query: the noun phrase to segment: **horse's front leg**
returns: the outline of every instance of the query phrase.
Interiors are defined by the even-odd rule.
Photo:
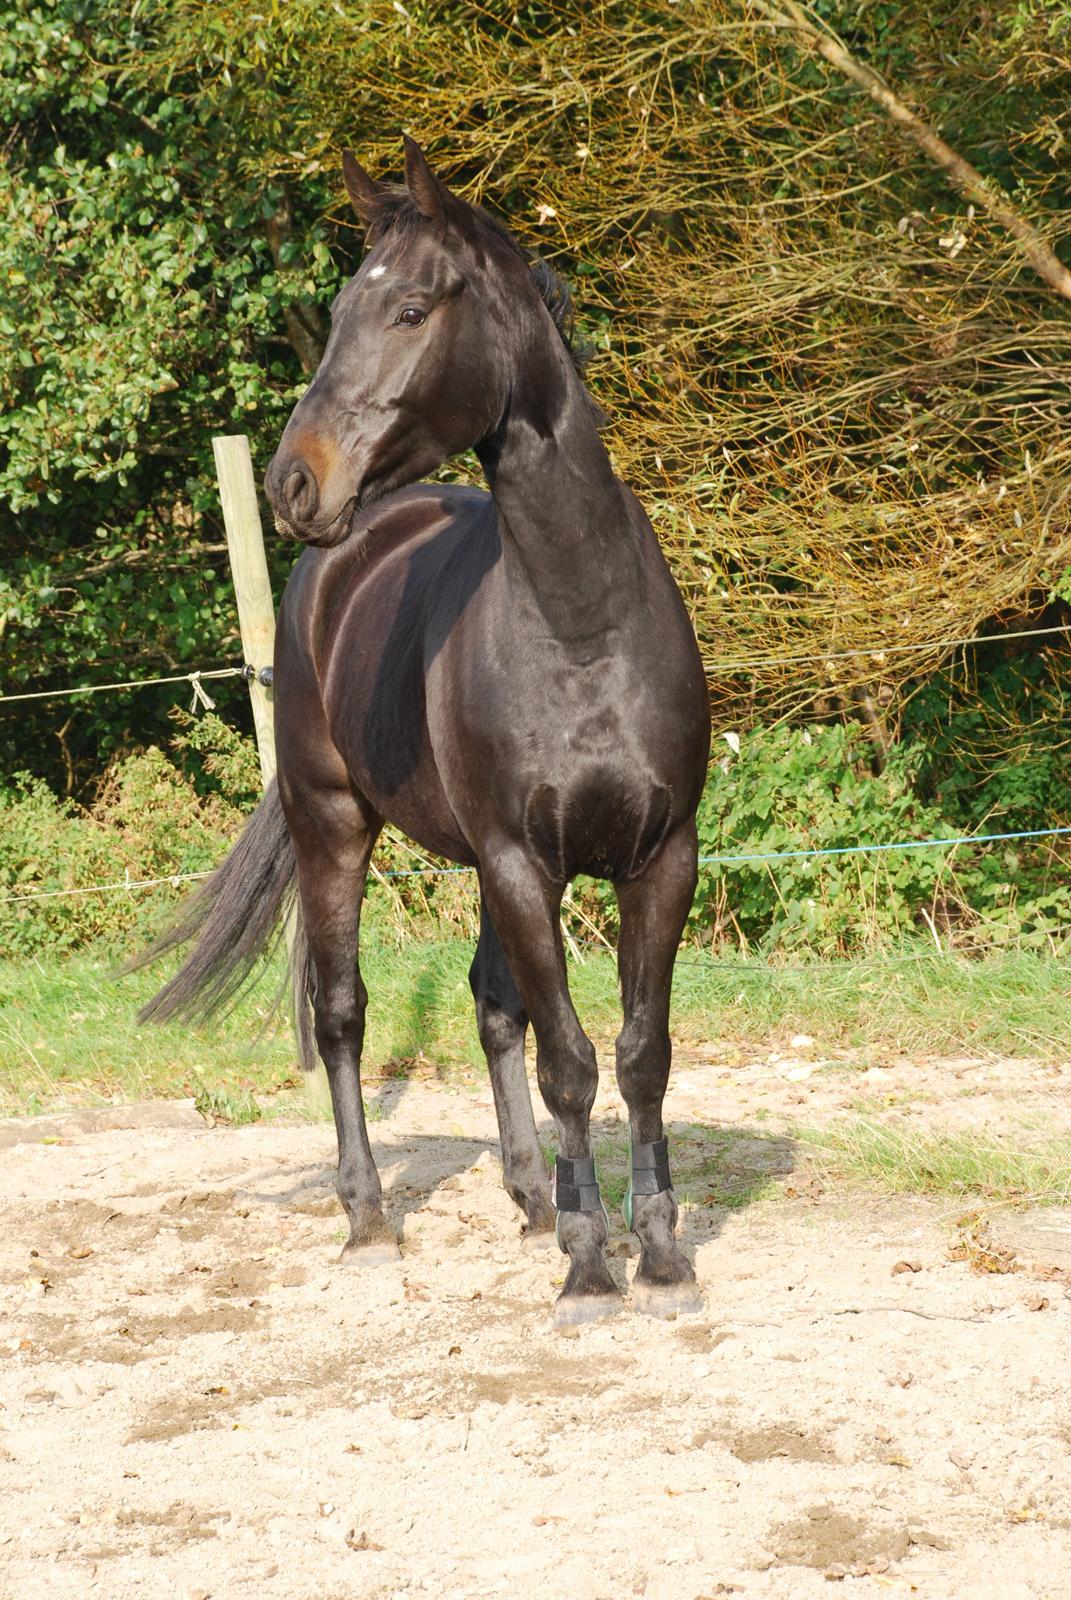
[[[625,1022],[617,1041],[617,1077],[629,1113],[631,1162],[630,1185],[625,1206],[627,1223],[640,1240],[641,1255],[632,1288],[633,1306],[638,1310],[663,1317],[701,1307],[693,1266],[680,1252],[674,1235],[678,1212],[672,1186],[661,1112],[671,1064],[669,1012],[673,967],[678,945],[695,891],[697,845],[694,823],[674,833],[637,878],[616,885],[620,911],[619,964]]]
[[[555,1183],[558,1240],[569,1259],[569,1271],[555,1310],[555,1323],[566,1325],[593,1320],[619,1310],[622,1296],[606,1265],[607,1223],[595,1178],[588,1123],[598,1084],[595,1051],[580,1025],[569,994],[558,912],[564,885],[552,885],[519,848],[504,846],[484,857],[480,866],[484,899],[536,1036],[538,1086],[557,1126],[559,1145]]]

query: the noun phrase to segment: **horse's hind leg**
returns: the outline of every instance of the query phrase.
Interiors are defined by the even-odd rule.
[[[635,1309],[664,1317],[701,1306],[693,1268],[679,1250],[675,1238],[677,1206],[669,1180],[668,1152],[662,1124],[662,1106],[670,1069],[669,1005],[674,958],[695,890],[697,845],[693,825],[674,834],[638,878],[617,885],[620,912],[619,963],[625,1023],[617,1041],[617,1076],[630,1118],[631,1173],[625,1218],[640,1240],[641,1256],[631,1291]]]
[[[559,1138],[557,1173],[558,1239],[569,1258],[569,1272],[554,1312],[558,1325],[592,1320],[620,1309],[621,1296],[604,1260],[609,1231],[592,1170],[589,1121],[598,1081],[594,1049],[581,1028],[569,995],[559,919],[561,886],[555,890],[519,848],[506,846],[481,861],[481,888],[525,1008],[533,1023],[537,1047],[537,1074],[541,1094],[556,1122]]]
[[[360,913],[370,855],[382,822],[348,787],[314,788],[287,783],[281,774],[280,788],[295,850],[302,912],[315,980],[314,1022],[317,1045],[327,1071],[338,1141],[338,1194],[349,1221],[350,1235],[341,1255],[368,1263],[399,1258],[398,1243],[383,1214],[381,1182],[370,1150],[360,1083],[360,1066],[367,995],[357,964]]]
[[[529,1021],[499,939],[486,908],[481,904],[480,937],[469,974],[475,1004],[479,1034],[488,1065],[500,1133],[505,1188],[525,1214],[524,1236],[533,1240],[553,1232],[555,1221],[548,1176],[538,1143],[524,1060],[524,1041]]]

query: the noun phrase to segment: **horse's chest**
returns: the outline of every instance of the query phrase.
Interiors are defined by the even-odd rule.
[[[629,876],[640,868],[664,836],[671,816],[671,790],[620,762],[586,760],[583,765],[551,773],[528,789],[523,806],[523,827],[527,845],[541,857],[556,876],[570,878],[579,873],[614,879]]]
[[[618,662],[603,660],[585,668],[557,661],[549,651],[538,672],[527,672],[522,686],[515,679],[500,699],[496,697],[479,722],[485,799],[477,801],[481,813],[487,805],[505,827],[542,859],[553,876],[568,878],[582,872],[607,879],[628,876],[645,860],[666,832],[675,784],[659,755],[657,729],[648,728],[639,692],[625,680]]]
[[[621,662],[613,658],[597,660],[583,666],[557,658],[552,650],[509,689],[515,722],[526,727],[535,741],[546,745],[548,758],[583,760],[621,747],[622,742],[643,738],[636,723],[637,687]]]

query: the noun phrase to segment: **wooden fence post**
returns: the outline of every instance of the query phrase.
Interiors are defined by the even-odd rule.
[[[276,765],[271,678],[274,655],[275,615],[250,452],[246,435],[213,437],[212,444],[220,493],[245,663],[254,669],[249,686],[263,784],[266,789],[276,774]],[[284,920],[284,935],[291,971],[295,1016],[310,1003],[304,991],[303,976],[293,967],[296,904]],[[323,1115],[330,1101],[325,1070],[321,1063],[316,1072],[308,1075],[305,1088],[311,1104]]]
[[[271,678],[274,650],[275,616],[248,440],[245,435],[214,437],[212,442],[238,612],[245,663],[255,669],[249,687],[263,783],[266,789],[276,772]]]

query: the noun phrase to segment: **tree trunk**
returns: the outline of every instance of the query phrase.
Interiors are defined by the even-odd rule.
[[[311,375],[317,368],[327,341],[327,326],[321,311],[312,301],[301,300],[284,307],[283,315],[287,338],[298,358],[304,373]],[[282,202],[276,211],[266,222],[266,234],[276,271],[285,271],[282,255],[283,247],[293,236],[293,213],[289,194],[284,191]]]

